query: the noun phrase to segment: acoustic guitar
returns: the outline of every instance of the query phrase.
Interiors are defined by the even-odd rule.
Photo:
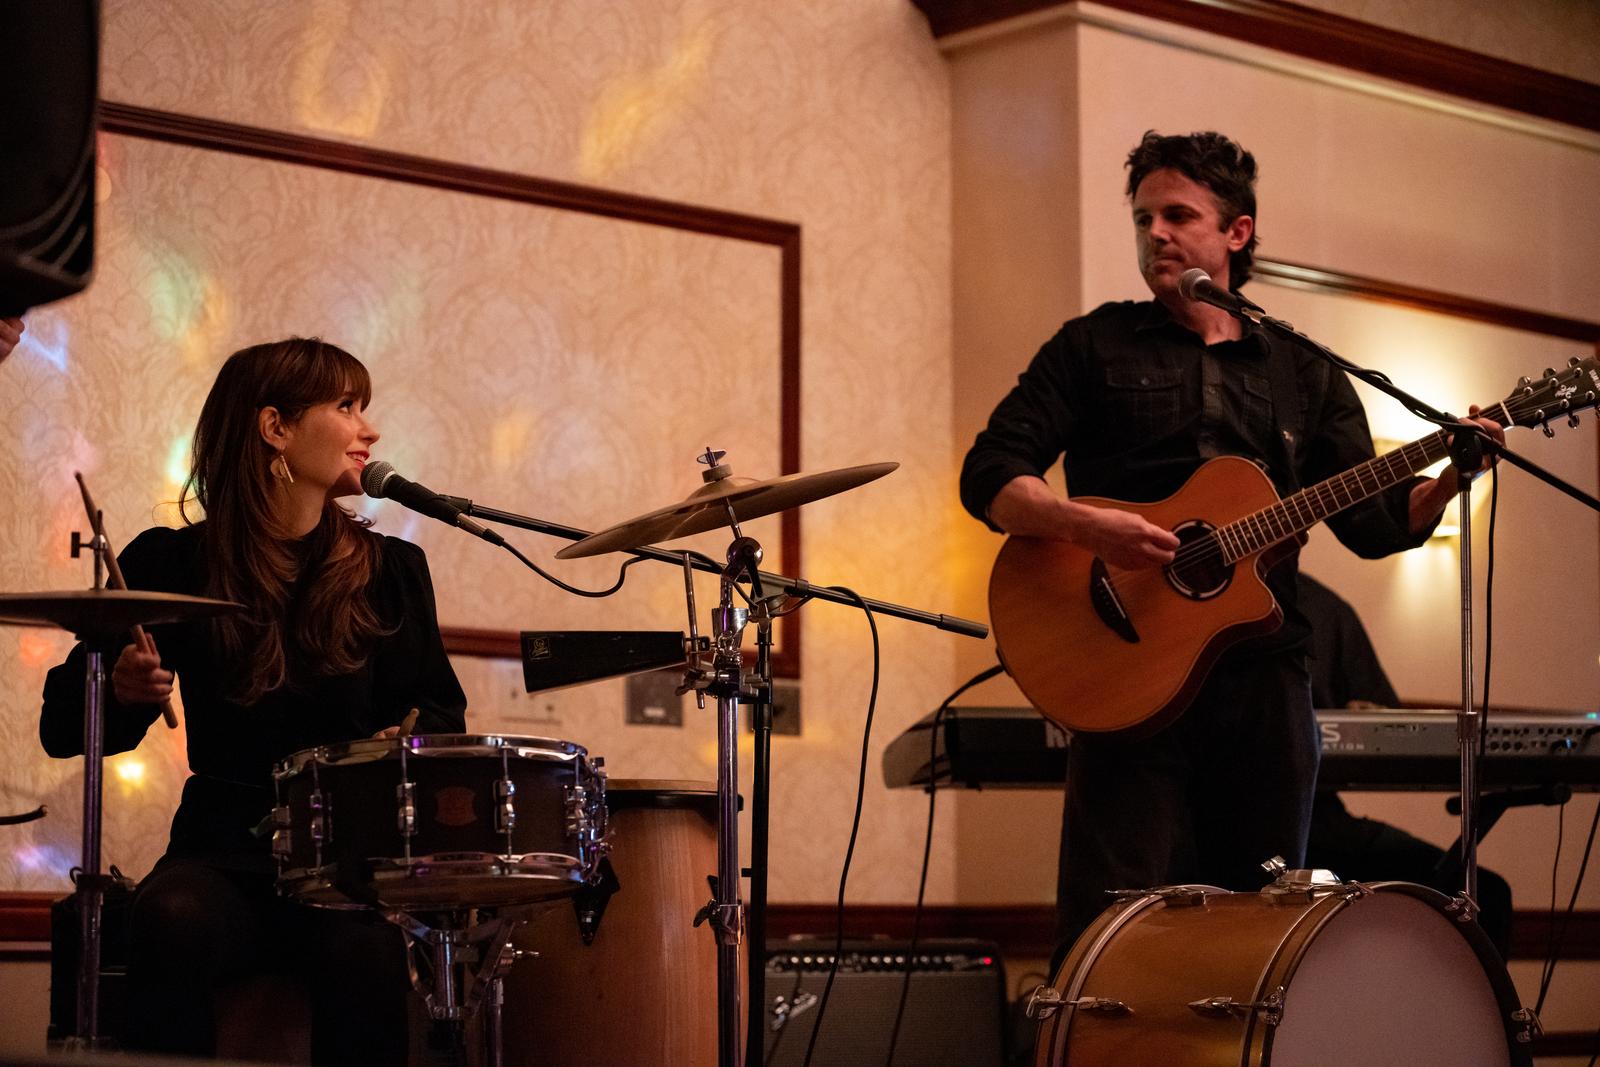
[[[1218,457],[1203,464],[1176,494],[1156,503],[1137,504],[1102,498],[1073,498],[1082,503],[1132,512],[1176,534],[1181,543],[1173,562],[1161,568],[1121,571],[1079,546],[1057,539],[1011,536],[994,564],[989,591],[991,623],[1003,665],[1032,703],[1048,717],[1072,731],[1136,735],[1153,732],[1174,720],[1188,707],[1213,664],[1227,648],[1248,637],[1276,630],[1284,616],[1262,577],[1275,561],[1296,550],[1305,530],[1401,482],[1448,456],[1448,434],[1441,430],[1280,500],[1268,478],[1254,463],[1239,457]],[[1523,377],[1514,393],[1483,412],[1505,426],[1539,426],[1551,437],[1550,420],[1563,416],[1576,426],[1577,412],[1600,403],[1600,357],[1589,357],[1534,381]]]

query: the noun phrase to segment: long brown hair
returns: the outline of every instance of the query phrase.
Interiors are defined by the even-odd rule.
[[[246,604],[246,612],[218,619],[213,631],[224,662],[243,662],[230,696],[247,705],[303,675],[334,675],[356,671],[383,625],[365,592],[378,563],[380,539],[365,528],[371,523],[331,500],[301,549],[276,523],[274,501],[280,490],[269,468],[276,452],[259,433],[259,412],[271,406],[291,425],[311,407],[353,392],[365,407],[371,396],[370,376],[361,362],[344,350],[316,339],[293,338],[240,349],[226,360],[204,404],[194,434],[190,471],[178,502],[183,522],[193,525],[184,504],[193,497],[205,511],[203,542],[209,595]],[[297,584],[304,592],[292,599]]]

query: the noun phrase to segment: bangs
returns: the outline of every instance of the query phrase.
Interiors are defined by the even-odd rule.
[[[371,380],[369,372],[362,362],[340,347],[312,338],[304,341],[302,386],[299,406],[310,406],[340,399],[346,395],[356,396],[364,409],[371,401]]]

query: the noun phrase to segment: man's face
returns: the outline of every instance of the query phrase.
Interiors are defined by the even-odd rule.
[[[1253,218],[1244,215],[1223,225],[1214,192],[1173,169],[1158,169],[1145,177],[1134,192],[1132,207],[1139,269],[1154,296],[1178,301],[1177,285],[1179,277],[1190,268],[1200,267],[1220,285],[1228,285],[1230,253],[1244,247],[1253,231]]]

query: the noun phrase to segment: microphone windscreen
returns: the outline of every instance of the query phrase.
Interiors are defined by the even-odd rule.
[[[1180,294],[1185,298],[1191,300],[1197,299],[1196,292],[1201,283],[1210,282],[1211,279],[1207,272],[1200,268],[1189,268],[1179,278],[1178,287]]]
[[[373,498],[382,498],[386,496],[385,485],[395,473],[393,465],[387,461],[381,460],[364,465],[360,477],[361,488],[366,495]]]

